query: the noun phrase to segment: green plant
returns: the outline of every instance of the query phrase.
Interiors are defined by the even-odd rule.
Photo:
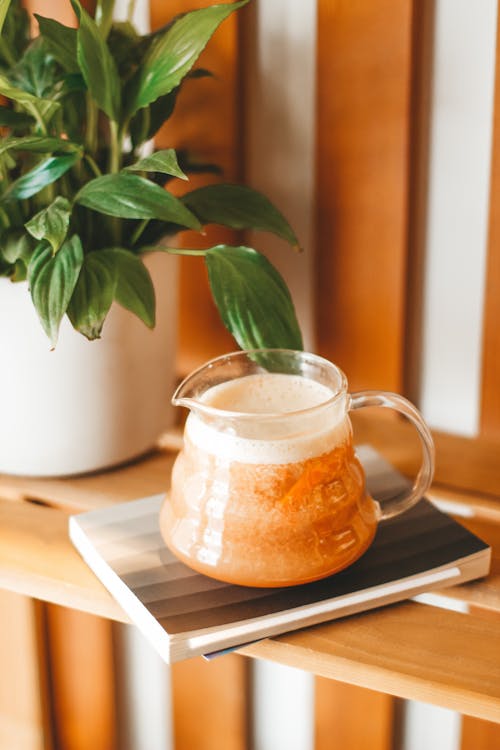
[[[205,70],[192,68],[218,25],[249,0],[211,6],[176,17],[167,27],[140,37],[130,23],[113,23],[113,0],[98,0],[94,19],[74,0],[70,0],[78,20],[78,28],[69,28],[52,19],[37,16],[40,33],[33,41],[29,37],[29,19],[17,0],[0,0],[0,93],[7,100],[0,110],[0,274],[16,281],[28,279],[31,296],[44,330],[55,346],[62,317],[67,313],[74,328],[90,339],[98,338],[112,302],[116,301],[153,328],[155,320],[154,288],[142,258],[151,249],[204,256],[214,300],[223,320],[242,348],[277,346],[301,349],[302,341],[289,291],[277,271],[264,256],[252,248],[221,245],[203,250],[175,249],[161,243],[184,229],[202,230],[203,225],[215,223],[238,229],[253,228],[272,232],[296,247],[297,240],[287,221],[265,196],[242,185],[212,184],[177,198],[165,187],[170,180],[185,179],[192,168],[188,155],[165,149],[145,155],[143,147],[173,113],[179,89],[190,79],[211,75]]]

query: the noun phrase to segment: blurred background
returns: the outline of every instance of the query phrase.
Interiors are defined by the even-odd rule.
[[[417,403],[432,427],[470,437],[500,438],[499,370],[500,366],[500,129],[497,66],[497,0],[297,0],[257,0],[227,20],[214,36],[200,62],[217,76],[187,85],[179,98],[178,111],[158,137],[160,147],[187,148],[223,168],[226,180],[242,180],[266,193],[291,221],[305,250],[300,256],[269,236],[252,236],[250,241],[274,261],[290,285],[308,347],[333,360],[346,372],[352,389],[377,388],[402,392]],[[87,615],[0,592],[0,747],[11,750],[355,750],[362,747],[377,750],[484,750],[500,746],[500,727],[441,709],[326,680],[264,662],[250,663],[235,654],[208,664],[198,659],[167,669],[134,629]],[[204,266],[195,258],[180,259],[177,371],[179,378],[209,358],[235,348],[210,299]],[[158,28],[176,14],[208,4],[205,0],[137,0],[134,17],[142,30]],[[75,23],[68,1],[25,1],[26,8]],[[211,230],[203,242],[238,241],[229,230]],[[128,3],[117,3],[117,14],[126,14]],[[186,236],[190,248],[200,238]]]

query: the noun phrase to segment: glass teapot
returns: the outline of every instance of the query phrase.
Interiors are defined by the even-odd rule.
[[[374,391],[349,394],[346,377],[338,367],[319,356],[302,351],[263,349],[235,352],[212,360],[186,378],[176,391],[172,403],[190,409],[184,432],[184,447],[174,464],[171,487],[160,512],[160,530],[167,545],[179,559],[198,572],[224,581],[249,586],[270,587],[300,584],[326,577],[355,562],[371,544],[379,521],[404,511],[416,503],[428,489],[433,476],[434,452],[431,434],[414,405],[398,394]],[[348,411],[365,406],[389,407],[401,413],[414,424],[422,443],[422,464],[412,487],[381,506],[367,493],[364,471],[354,451],[352,428]]]

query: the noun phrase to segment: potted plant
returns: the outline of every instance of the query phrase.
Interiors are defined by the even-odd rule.
[[[5,99],[0,108],[0,301],[0,341],[3,363],[0,381],[4,402],[0,431],[0,471],[44,475],[65,474],[93,470],[126,460],[150,448],[165,422],[165,411],[173,384],[172,325],[175,309],[175,282],[163,267],[156,291],[148,265],[166,263],[177,253],[201,255],[206,263],[211,291],[224,323],[242,348],[281,346],[300,349],[301,337],[288,288],[274,267],[256,249],[221,245],[203,250],[176,249],[173,238],[184,229],[203,231],[203,225],[215,223],[238,229],[253,228],[273,232],[296,246],[298,242],[289,224],[267,198],[248,187],[221,183],[198,188],[177,199],[169,189],[171,181],[189,179],[189,155],[150,148],[156,131],[172,115],[179,89],[191,78],[209,75],[194,65],[220,23],[249,0],[211,6],[175,17],[168,26],[141,37],[129,23],[113,23],[113,2],[100,0],[93,19],[77,0],[70,0],[78,20],[77,28],[66,27],[53,19],[37,16],[39,35],[30,40],[28,17],[17,0],[0,0],[0,93]]]

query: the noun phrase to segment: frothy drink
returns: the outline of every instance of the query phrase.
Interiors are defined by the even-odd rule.
[[[246,585],[282,586],[315,580],[341,569],[361,555],[372,541],[376,526],[376,504],[366,493],[364,474],[353,450],[351,425],[346,413],[345,396],[337,396],[325,385],[302,376],[276,373],[260,373],[237,378],[211,387],[200,399],[205,405],[234,414],[234,428],[228,414],[222,426],[216,419],[191,413],[186,424],[185,445],[174,466],[170,501],[163,505],[160,523],[165,539],[176,555],[199,572],[227,581]]]

